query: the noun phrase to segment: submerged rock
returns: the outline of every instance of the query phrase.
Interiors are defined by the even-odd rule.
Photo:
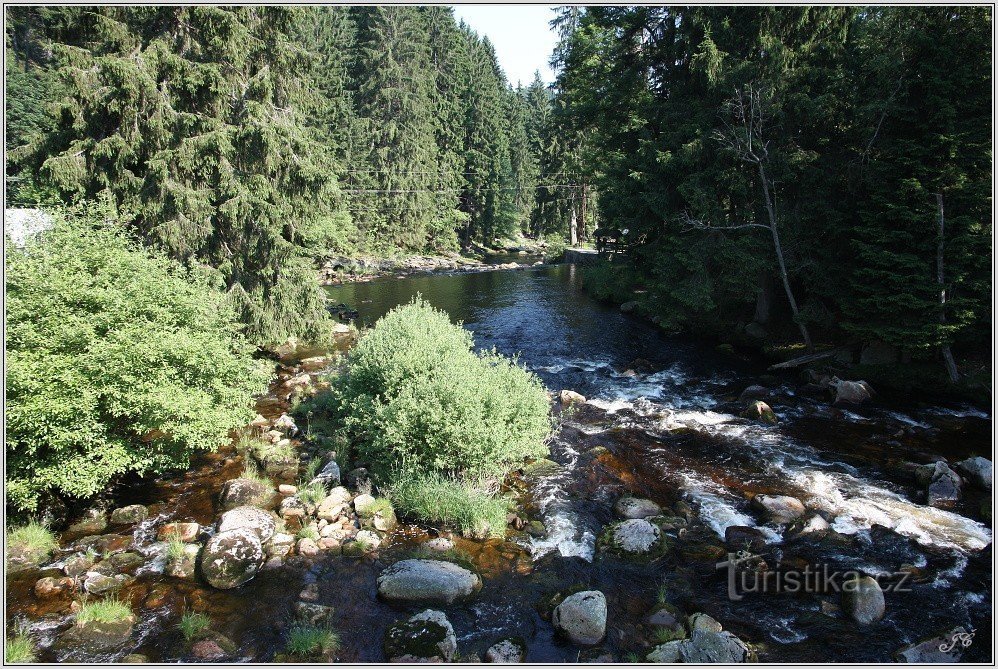
[[[766,534],[757,528],[745,526],[730,526],[725,529],[725,543],[729,550],[735,551],[746,550],[756,553],[764,551],[767,544]]]
[[[788,524],[803,516],[806,510],[802,502],[794,497],[782,495],[768,495],[763,494],[755,496],[752,500],[752,506],[765,512],[769,521],[779,524]]]
[[[135,616],[131,615],[123,619],[115,621],[93,621],[85,623],[76,623],[60,636],[54,645],[56,651],[69,650],[68,654],[61,660],[66,661],[87,661],[91,659],[88,655],[110,651],[122,647],[130,638],[135,622]]]
[[[157,539],[160,541],[167,541],[176,538],[184,542],[191,542],[195,540],[200,532],[200,524],[193,522],[173,522],[161,525],[157,532]]]
[[[448,604],[471,596],[481,589],[482,583],[478,575],[458,565],[446,561],[418,559],[411,559],[397,562],[386,569],[377,579],[379,595],[386,600],[400,602],[436,602]]]
[[[582,591],[566,597],[553,611],[552,620],[555,628],[569,640],[580,645],[594,645],[602,641],[606,631],[607,605],[605,595],[599,591]]]
[[[768,399],[770,395],[769,389],[760,385],[752,385],[743,390],[738,399],[741,404],[746,405],[756,400],[760,400],[764,401]]]
[[[106,513],[104,509],[96,508],[91,508],[84,512],[83,516],[68,527],[67,533],[74,535],[96,535],[101,533],[108,528],[108,522]]]
[[[118,591],[131,580],[128,576],[120,574],[112,576],[106,575],[95,571],[87,572],[86,578],[83,584],[83,589],[88,593],[96,595],[112,593]]]
[[[842,600],[842,610],[859,624],[867,625],[878,621],[885,615],[885,601],[884,594],[879,584],[873,577],[863,576],[843,583]]]
[[[276,521],[270,513],[254,506],[242,506],[230,510],[222,514],[218,526],[219,533],[239,529],[246,529],[252,531],[261,542],[265,542],[273,536],[276,530]]]
[[[384,643],[385,656],[393,663],[424,662],[449,662],[457,649],[457,642],[452,625],[443,612],[429,609],[411,617],[406,621],[394,624],[387,630]]]
[[[920,469],[920,476],[929,478],[927,500],[929,505],[945,508],[953,505],[960,497],[961,478],[944,461],[940,460],[933,465],[927,465]]]
[[[647,499],[632,497],[622,497],[616,503],[614,508],[617,514],[625,519],[644,519],[653,516],[659,515],[662,511],[661,507],[653,501]]]
[[[45,599],[57,597],[70,593],[75,589],[75,580],[67,576],[59,578],[51,577],[40,578],[34,585],[34,591],[36,596],[41,599]]]
[[[228,510],[242,506],[254,506],[269,509],[277,504],[279,495],[270,485],[251,479],[237,478],[225,482],[222,487],[220,498],[221,505],[224,510]]]
[[[247,528],[239,528],[220,532],[210,539],[204,549],[201,564],[202,575],[211,586],[220,589],[231,589],[249,581],[256,575],[264,561],[264,554],[258,534]]]

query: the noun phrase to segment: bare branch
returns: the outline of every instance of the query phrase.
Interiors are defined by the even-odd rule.
[[[693,218],[688,211],[684,211],[679,215],[679,220],[684,230],[736,230],[752,228],[758,228],[769,229],[768,225],[756,223],[748,223],[728,225],[715,225],[709,222]]]

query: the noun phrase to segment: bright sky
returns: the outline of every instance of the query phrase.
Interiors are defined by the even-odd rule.
[[[555,6],[539,5],[454,5],[455,17],[461,19],[480,35],[487,36],[494,45],[499,62],[513,87],[520,81],[526,87],[533,79],[534,70],[539,70],[545,83],[553,83],[554,77],[548,62],[557,40],[555,33],[550,29],[549,21],[554,18]]]

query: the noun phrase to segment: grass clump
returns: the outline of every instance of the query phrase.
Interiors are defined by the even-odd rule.
[[[296,537],[299,539],[310,539],[317,542],[320,538],[320,533],[313,525],[308,525],[303,527],[297,532]]]
[[[505,527],[505,503],[493,499],[494,484],[527,457],[541,457],[547,453],[545,442],[551,430],[548,398],[538,377],[494,351],[474,352],[471,334],[417,296],[410,304],[392,310],[364,335],[349,355],[346,372],[339,378],[323,407],[341,423],[354,448],[357,459],[369,464],[381,487],[394,490],[391,496],[397,507],[426,521],[443,520],[474,527],[481,519],[496,520],[502,508],[502,523],[489,522],[491,533]],[[443,500],[431,499],[436,491],[445,496]]]
[[[304,485],[299,485],[296,495],[301,502],[307,505],[317,505],[327,496],[327,492],[322,481],[315,481]]]
[[[90,623],[113,623],[122,621],[133,615],[130,607],[122,601],[115,599],[107,599],[93,602],[83,601],[80,609],[75,618],[77,624],[84,625]]]
[[[8,531],[6,535],[6,543],[9,550],[14,549],[40,560],[48,557],[58,546],[58,541],[54,533],[43,524],[32,519],[26,524]]]
[[[168,559],[172,562],[182,559],[186,553],[186,548],[187,544],[181,540],[177,535],[172,535],[168,542],[166,554]]]
[[[177,627],[181,632],[185,640],[190,643],[210,628],[211,622],[210,617],[203,613],[196,613],[187,611],[183,614]]]
[[[390,490],[390,496],[397,510],[404,514],[415,516],[426,521],[455,526],[466,536],[481,537],[501,537],[505,535],[506,519],[510,504],[507,499],[496,497],[468,482],[437,475],[398,481]]]
[[[335,631],[325,627],[320,627],[301,623],[297,623],[291,627],[288,634],[287,649],[289,653],[298,656],[309,656],[319,653],[336,652],[340,646],[340,638]]]
[[[34,642],[31,638],[26,629],[19,629],[13,637],[6,639],[5,649],[5,664],[9,664],[32,663],[37,661]]]

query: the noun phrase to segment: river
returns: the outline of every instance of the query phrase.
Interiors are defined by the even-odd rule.
[[[576,266],[562,265],[505,271],[387,278],[326,288],[331,300],[355,308],[364,326],[418,294],[473,331],[477,346],[516,356],[554,392],[571,388],[590,400],[565,420],[551,444],[551,459],[562,466],[532,481],[521,500],[525,516],[543,522],[543,533],[511,533],[506,540],[456,541],[484,575],[485,587],[470,603],[445,607],[465,658],[506,637],[523,638],[530,662],[573,662],[609,653],[617,662],[643,657],[653,645],[646,615],[662,600],[687,613],[706,612],[754,646],[760,660],[783,662],[889,662],[899,647],[960,625],[977,631],[964,659],[990,662],[992,581],[989,494],[965,484],[961,501],[949,511],[925,506],[925,489],[914,481],[913,465],[990,454],[991,417],[976,408],[879,395],[868,407],[834,409],[826,397],[804,396],[798,374],[767,375],[762,362],[718,352],[708,343],[666,335],[649,323],[591,299],[581,290]],[[151,562],[125,596],[139,603],[155,588],[170,590],[173,610],[141,610],[133,643],[115,654],[86,659],[116,659],[126,652],[140,652],[156,662],[183,659],[172,616],[192,601],[211,615],[217,629],[239,645],[238,660],[270,661],[279,650],[298,593],[306,583],[319,584],[319,602],[335,607],[345,661],[384,661],[380,640],[389,624],[411,614],[377,599],[375,579],[388,560],[429,536],[425,527],[402,526],[375,559],[328,557],[265,572],[235,590],[219,591],[164,576]],[[757,593],[730,598],[725,571],[715,564],[725,559],[724,532],[729,525],[759,528],[767,542],[763,557],[770,563],[822,565],[836,571],[857,570],[876,576],[897,572],[903,565],[916,576],[904,591],[886,593],[886,617],[865,628],[838,614],[832,594]],[[123,492],[119,501],[152,504],[153,518],[134,531],[136,544],[144,544],[155,522],[181,517],[211,523],[218,486],[240,470],[237,459],[223,453],[200,460],[191,472]],[[595,547],[601,529],[615,520],[613,504],[625,492],[689,516],[688,526],[670,536],[671,551],[652,561],[634,561],[606,555]],[[583,650],[556,637],[543,603],[555,594],[582,587],[604,591],[610,612],[607,640],[596,650]],[[832,531],[822,538],[786,534],[786,527],[766,524],[748,500],[755,493],[793,495],[830,520]],[[27,619],[42,643],[42,660],[65,658],[47,647],[66,612],[32,600],[29,581],[8,583],[8,621]],[[757,382],[767,386],[779,423],[773,427],[738,417],[738,395]]]

